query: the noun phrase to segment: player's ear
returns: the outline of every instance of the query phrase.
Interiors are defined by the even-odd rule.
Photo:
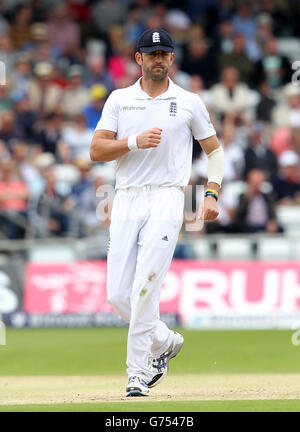
[[[172,65],[174,61],[175,55],[174,53],[171,53],[170,61],[170,65]]]
[[[142,66],[142,54],[140,52],[136,52],[135,55],[135,59],[139,66]]]

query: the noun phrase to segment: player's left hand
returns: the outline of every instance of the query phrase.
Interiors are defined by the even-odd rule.
[[[200,208],[198,212],[198,219],[202,220],[211,221],[215,220],[218,217],[219,213],[218,206],[217,202],[214,197],[208,196],[206,198],[205,196],[203,203]]]

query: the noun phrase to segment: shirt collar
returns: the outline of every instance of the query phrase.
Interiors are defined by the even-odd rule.
[[[136,87],[137,93],[137,98],[140,99],[154,100],[159,99],[165,99],[169,97],[174,94],[173,89],[174,91],[174,83],[168,76],[168,84],[169,82],[168,88],[165,92],[158,96],[154,98],[153,98],[146,93],[141,87],[141,81],[142,77],[138,79],[134,85]]]

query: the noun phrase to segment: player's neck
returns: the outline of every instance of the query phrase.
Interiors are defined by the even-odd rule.
[[[140,82],[141,87],[143,91],[147,93],[150,97],[154,98],[164,93],[168,90],[169,82],[168,77],[161,81],[158,81],[148,80],[143,76]]]

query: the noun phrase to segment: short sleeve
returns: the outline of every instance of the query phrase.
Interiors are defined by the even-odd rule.
[[[108,98],[104,105],[101,117],[96,127],[95,131],[100,130],[108,130],[113,132],[117,132],[118,126],[118,104],[115,92],[112,92],[110,96]]]
[[[216,134],[216,132],[210,120],[209,114],[205,106],[200,97],[195,95],[193,114],[192,121],[191,125],[192,133],[195,139],[200,140],[207,138]]]

